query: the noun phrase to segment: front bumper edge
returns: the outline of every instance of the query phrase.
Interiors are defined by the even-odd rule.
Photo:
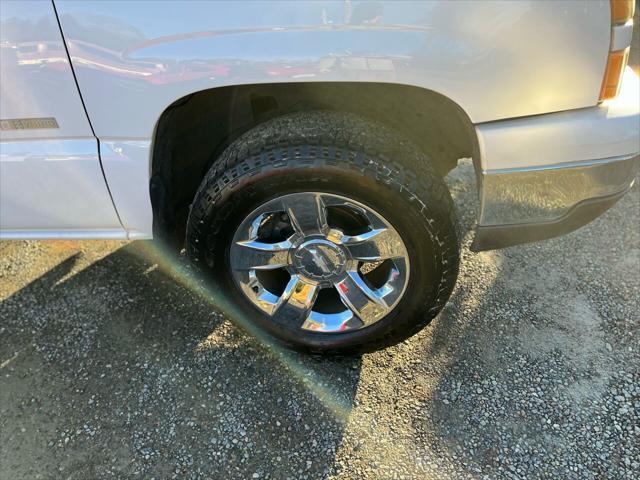
[[[547,239],[571,232],[595,219],[618,201],[632,186],[640,167],[640,158],[634,155],[541,168],[504,170],[483,173],[483,193],[480,220],[471,249],[475,251],[490,250]]]

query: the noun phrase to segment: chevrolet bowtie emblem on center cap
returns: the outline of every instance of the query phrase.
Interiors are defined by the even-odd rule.
[[[298,247],[293,256],[293,260],[294,264],[301,273],[309,278],[320,282],[329,281],[340,274],[344,273],[347,259],[345,254],[341,247],[323,239],[315,239],[306,242]]]
[[[321,250],[314,247],[309,249],[309,251],[312,255],[312,260],[315,264],[315,265],[321,269],[323,273],[328,274],[332,271],[327,261],[328,260],[325,256],[326,254]]]

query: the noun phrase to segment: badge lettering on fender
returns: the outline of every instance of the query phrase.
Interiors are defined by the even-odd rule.
[[[44,129],[58,129],[59,127],[57,120],[53,117],[48,117],[44,118],[33,118],[11,119],[0,119],[0,130],[5,131],[11,130]]]

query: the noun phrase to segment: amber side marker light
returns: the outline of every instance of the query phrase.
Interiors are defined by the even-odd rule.
[[[614,98],[616,97],[620,89],[621,82],[628,58],[629,48],[622,49],[624,50],[610,51],[609,53],[599,97],[599,102]],[[610,0],[611,14],[612,36],[614,27],[625,24],[633,18],[635,6],[635,0]]]
[[[633,18],[635,5],[635,0],[610,0],[611,6],[611,21],[612,25],[625,24],[629,19]]]
[[[616,97],[620,89],[621,81],[627,61],[628,47],[627,49],[618,51],[610,52],[609,54],[600,94],[599,99],[600,102]]]

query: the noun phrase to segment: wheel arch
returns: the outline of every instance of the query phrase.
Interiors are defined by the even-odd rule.
[[[437,92],[419,87],[407,85],[369,82],[303,82],[297,83],[254,84],[219,87],[191,93],[175,101],[164,110],[156,123],[151,160],[150,194],[153,212],[153,236],[177,245],[182,244],[189,206],[202,179],[213,162],[228,145],[249,129],[276,116],[303,110],[329,110],[353,113],[383,124],[400,133],[421,148],[433,162],[436,169],[443,175],[455,167],[460,158],[472,157],[477,168],[479,160],[478,140],[471,119],[456,102]]]

